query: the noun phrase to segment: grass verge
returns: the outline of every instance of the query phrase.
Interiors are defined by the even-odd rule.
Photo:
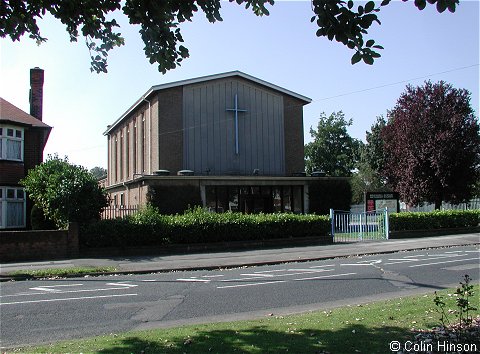
[[[117,268],[111,267],[73,267],[69,268],[53,268],[30,270],[20,270],[9,273],[8,275],[12,276],[23,277],[46,277],[44,278],[53,277],[60,277],[90,274],[93,273],[102,273],[115,272]]]
[[[433,300],[435,294],[431,294],[408,297],[334,309],[297,315],[285,316],[271,315],[259,320],[184,326],[184,327],[112,334],[80,340],[71,340],[44,346],[20,348],[10,352],[35,353],[177,353],[337,353],[390,353],[389,342],[396,341],[403,343],[413,339],[412,329],[428,329],[441,324]],[[454,288],[438,292],[447,297],[449,308],[455,309]],[[478,309],[480,300],[476,295],[472,305]],[[479,285],[475,285],[474,293],[479,294]]]

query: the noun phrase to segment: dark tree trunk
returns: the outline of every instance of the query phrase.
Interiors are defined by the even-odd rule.
[[[436,199],[434,203],[435,205],[435,210],[440,210],[442,205],[442,200],[440,199]]]

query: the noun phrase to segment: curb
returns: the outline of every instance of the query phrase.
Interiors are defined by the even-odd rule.
[[[272,265],[287,263],[302,263],[312,261],[316,261],[341,258],[381,254],[388,254],[406,251],[436,249],[467,246],[476,245],[480,244],[480,243],[470,243],[444,246],[418,247],[412,246],[412,247],[399,250],[389,250],[370,252],[364,252],[332,256],[313,257],[308,258],[267,261],[247,262],[223,266],[219,265],[205,266],[197,266],[174,268],[139,270],[121,270],[113,272],[97,272],[77,274],[70,274],[57,277],[63,279],[68,278],[109,276],[118,275],[143,274],[160,273],[164,273],[176,271],[194,271],[205,270],[228,269],[243,267],[249,266],[248,267]],[[52,279],[53,277],[22,275],[14,276],[4,275],[0,275],[0,282],[33,280],[38,279]]]

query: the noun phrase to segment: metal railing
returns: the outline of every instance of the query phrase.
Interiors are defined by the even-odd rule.
[[[331,226],[331,232],[334,242],[353,242],[369,240],[381,240],[388,239],[389,227],[388,213],[387,209],[383,210],[367,212],[358,212],[336,211],[332,209],[330,210]]]
[[[122,205],[112,205],[107,207],[102,211],[101,215],[101,219],[109,219],[124,218],[135,213],[139,211],[139,206],[137,205],[128,206]]]

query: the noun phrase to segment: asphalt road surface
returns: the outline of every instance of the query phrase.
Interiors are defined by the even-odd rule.
[[[282,264],[273,266],[249,267],[224,270],[163,273],[152,274],[92,277],[52,280],[38,280],[2,283],[0,297],[0,335],[2,348],[133,330],[196,323],[261,317],[270,314],[285,314],[359,303],[419,293],[425,293],[457,285],[465,273],[469,274],[475,283],[479,283],[479,249],[475,246],[467,246],[335,259],[311,262]]]

